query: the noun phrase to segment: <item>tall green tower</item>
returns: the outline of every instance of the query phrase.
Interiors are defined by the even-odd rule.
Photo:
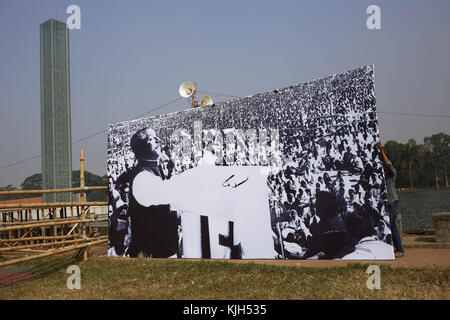
[[[72,160],[71,137],[71,115],[70,92],[69,47],[69,33],[66,24],[57,20],[51,19],[40,25],[40,55],[41,83],[41,131],[42,177],[43,189],[49,189],[68,188],[72,187]],[[44,202],[72,201],[71,193],[44,194]]]

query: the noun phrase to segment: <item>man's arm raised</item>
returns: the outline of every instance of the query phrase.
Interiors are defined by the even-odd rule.
[[[167,185],[163,180],[152,173],[148,171],[142,171],[134,177],[132,189],[133,195],[137,202],[143,206],[148,207],[154,205],[169,204],[170,202],[168,190]]]

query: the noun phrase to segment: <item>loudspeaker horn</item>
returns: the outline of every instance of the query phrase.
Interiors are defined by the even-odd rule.
[[[214,103],[213,99],[209,96],[206,96],[202,97],[202,98],[200,102],[200,106],[205,106],[212,105]]]
[[[191,96],[194,92],[194,85],[190,82],[184,82],[180,85],[179,90],[179,92],[182,97],[187,98]]]

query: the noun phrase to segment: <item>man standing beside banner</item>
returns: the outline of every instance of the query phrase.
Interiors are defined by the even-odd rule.
[[[387,156],[384,150],[381,140],[378,144],[381,154],[383,164],[385,171],[385,177],[387,197],[388,203],[388,207],[392,237],[395,250],[395,257],[400,257],[404,255],[404,250],[402,246],[401,240],[397,224],[398,206],[398,198],[395,185],[395,182],[397,174],[396,170]]]

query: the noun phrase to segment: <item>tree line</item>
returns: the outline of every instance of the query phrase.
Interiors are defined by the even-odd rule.
[[[21,190],[42,190],[42,173],[36,173],[26,178],[21,185]],[[85,171],[85,186],[107,186],[107,175],[101,176],[92,173],[88,171]],[[93,190],[86,192],[87,197],[87,201],[107,201],[107,190]],[[42,196],[38,194],[32,195],[0,195],[0,201],[5,200],[17,199]],[[80,170],[72,171],[72,187],[80,187]],[[11,185],[7,185],[9,186],[0,187],[0,191],[10,191],[17,190],[19,189]]]
[[[443,133],[440,133],[424,138],[424,144],[419,144],[413,139],[409,139],[407,143],[401,143],[391,140],[384,144],[384,148],[393,165],[397,171],[396,187],[401,188],[436,188],[449,187],[448,174],[450,162],[450,135]]]

